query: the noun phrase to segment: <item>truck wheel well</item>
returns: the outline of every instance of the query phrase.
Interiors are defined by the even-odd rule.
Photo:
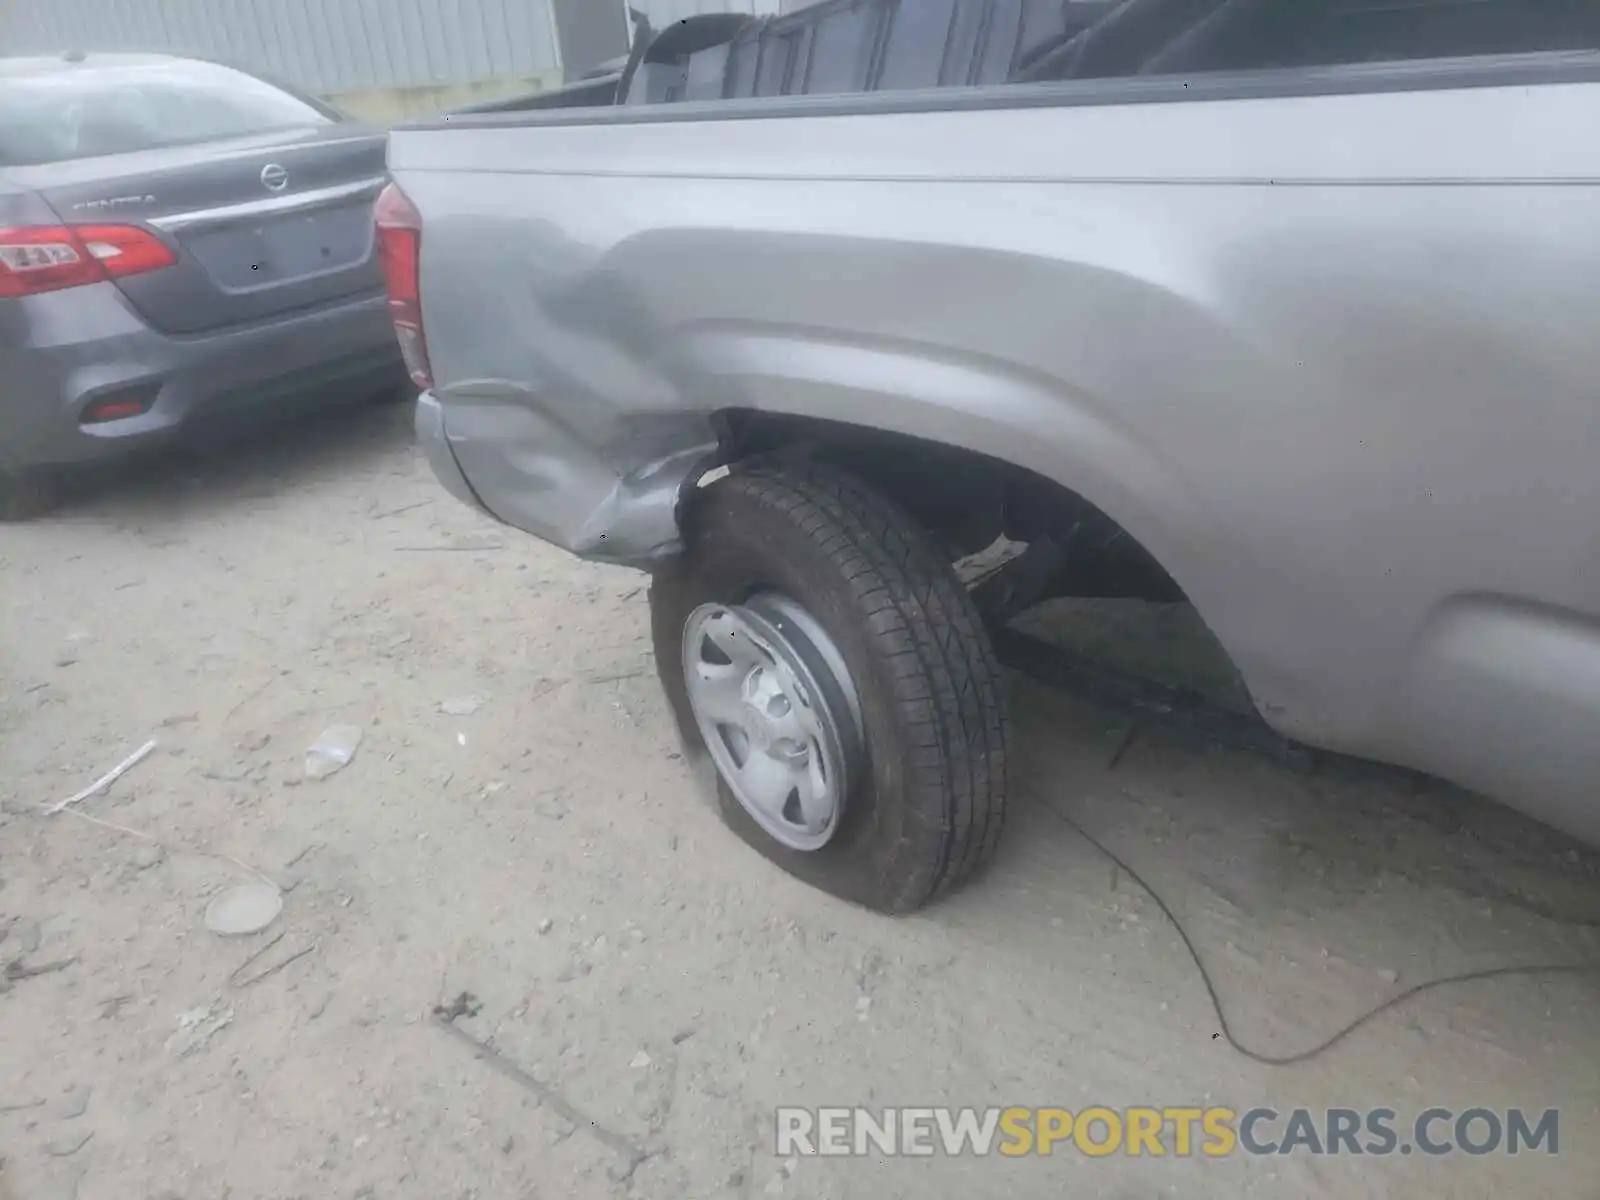
[[[776,455],[800,455],[843,468],[900,504],[943,545],[953,561],[978,553],[1003,538],[1032,545],[1049,538],[1062,547],[1062,563],[1041,599],[1057,596],[1136,598],[1159,602],[1184,601],[1184,593],[1157,560],[1115,521],[1078,494],[1031,471],[973,451],[915,437],[832,421],[740,409],[720,411],[714,418],[725,463]]]

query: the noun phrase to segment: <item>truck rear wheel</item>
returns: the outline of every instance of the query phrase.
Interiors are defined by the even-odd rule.
[[[1002,683],[989,640],[966,591],[926,534],[897,506],[844,473],[808,464],[761,466],[736,472],[691,496],[684,515],[685,553],[656,573],[651,590],[652,631],[658,672],[687,750],[715,766],[720,814],[733,831],[778,866],[825,891],[884,912],[911,912],[967,879],[994,853],[1004,821],[1006,729]]]

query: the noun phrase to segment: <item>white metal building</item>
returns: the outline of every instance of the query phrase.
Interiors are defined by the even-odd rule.
[[[401,115],[544,87],[626,50],[628,0],[0,0],[0,54],[53,53],[67,50],[171,52],[227,61],[272,76],[373,115]],[[785,0],[630,0],[659,27],[686,16],[719,11],[777,13]]]

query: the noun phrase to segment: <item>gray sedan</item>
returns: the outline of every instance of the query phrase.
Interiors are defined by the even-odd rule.
[[[320,388],[373,393],[404,382],[372,236],[371,203],[384,181],[385,135],[350,123],[328,107],[247,74],[214,64],[166,56],[73,56],[0,60],[0,380],[0,515],[20,517],[42,506],[57,468],[117,455],[166,440],[203,408],[271,406]]]

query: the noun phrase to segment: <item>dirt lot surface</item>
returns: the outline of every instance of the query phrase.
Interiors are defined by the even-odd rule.
[[[921,916],[893,921],[837,903],[784,877],[726,833],[674,747],[647,650],[644,578],[582,564],[480,518],[441,493],[412,447],[404,410],[332,418],[214,456],[168,460],[80,498],[50,520],[0,529],[0,933],[0,964],[19,963],[0,998],[0,1191],[9,1200],[690,1197],[1600,1197],[1600,986],[1594,976],[1507,977],[1422,995],[1300,1066],[1258,1066],[1229,1047],[1185,949],[1150,897],[1054,814],[1075,818],[1146,876],[1189,927],[1239,1038],[1275,1054],[1313,1045],[1383,998],[1436,975],[1513,963],[1600,961],[1600,880],[1593,857],[1494,808],[1439,790],[1299,777],[1243,757],[1140,736],[1112,766],[1126,730],[1116,719],[1016,680],[1018,791],[1001,860],[981,881]],[[1561,1109],[1559,1155],[1118,1157],[783,1159],[773,1153],[775,1105],[1301,1106]],[[223,938],[204,925],[212,898],[263,874],[283,886],[284,910],[263,935]],[[306,780],[304,754],[325,728],[361,729],[355,760],[328,779]],[[157,750],[79,812],[44,814],[153,737]],[[453,1027],[504,1056],[487,1062],[432,1015],[464,992],[475,998]]]

